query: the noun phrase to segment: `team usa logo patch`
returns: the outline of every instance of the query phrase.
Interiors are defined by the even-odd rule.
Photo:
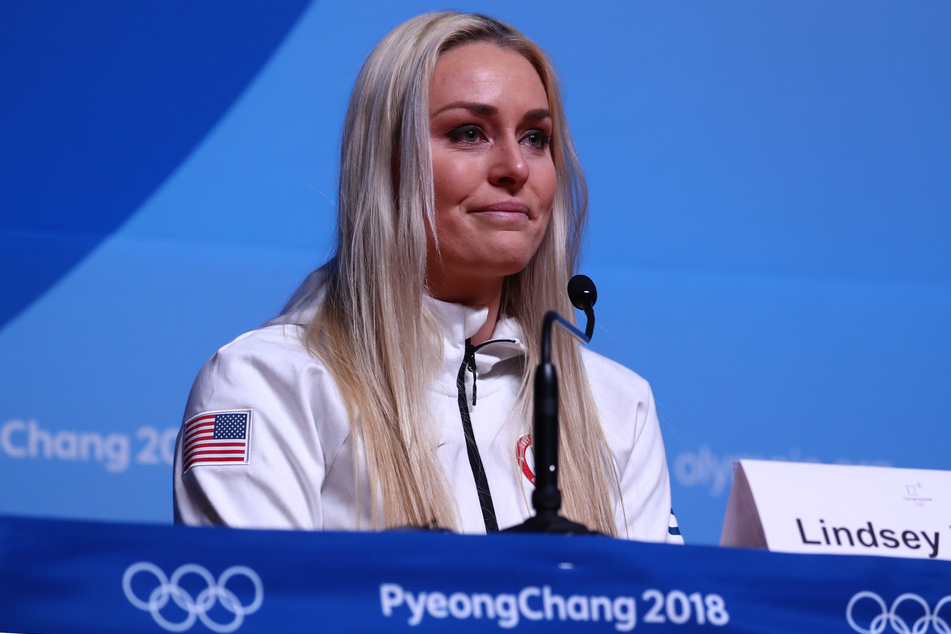
[[[531,484],[535,485],[536,481],[536,477],[533,471],[534,463],[534,455],[532,443],[532,436],[528,434],[519,438],[516,445],[516,457],[521,471]],[[531,464],[529,464],[529,453],[531,456]]]
[[[183,430],[182,455],[183,473],[195,466],[210,465],[228,465],[247,464],[249,460],[249,445],[252,417],[252,410],[247,409],[199,413],[184,423]]]

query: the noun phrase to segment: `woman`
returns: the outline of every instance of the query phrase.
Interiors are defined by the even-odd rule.
[[[540,356],[535,334],[547,309],[572,314],[565,288],[577,259],[586,212],[586,189],[566,125],[553,69],[542,50],[511,27],[484,16],[436,12],[411,19],[387,35],[369,56],[354,87],[344,127],[336,257],[308,278],[281,317],[223,347],[203,368],[189,398],[175,464],[176,521],[249,527],[353,530],[406,526],[437,526],[467,532],[489,532],[517,524],[530,515],[530,375]],[[671,512],[666,462],[650,388],[639,376],[558,336],[553,349],[561,380],[561,467],[565,515],[605,534],[655,541],[680,541]]]

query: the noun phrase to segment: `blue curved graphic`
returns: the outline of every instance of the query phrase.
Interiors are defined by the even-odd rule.
[[[264,64],[301,15],[309,0],[230,2],[222,0],[194,3],[181,1],[151,0],[131,3],[117,0],[91,3],[13,1],[0,4],[0,165],[0,270],[5,271],[4,301],[0,303],[0,328],[32,302],[128,218],[211,129]]]

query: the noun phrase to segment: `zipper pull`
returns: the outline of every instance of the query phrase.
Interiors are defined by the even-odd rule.
[[[472,406],[475,407],[477,400],[477,367],[475,359],[475,352],[476,348],[471,344],[471,339],[466,339],[465,358],[467,369],[473,374],[472,395]]]

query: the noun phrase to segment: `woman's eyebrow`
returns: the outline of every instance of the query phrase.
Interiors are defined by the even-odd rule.
[[[475,102],[466,102],[461,101],[457,102],[453,102],[442,107],[430,115],[435,116],[445,111],[458,108],[468,110],[476,114],[486,116],[491,116],[497,114],[498,110],[496,107],[486,104]]]
[[[523,117],[523,120],[532,121],[537,121],[542,120],[547,118],[551,118],[551,114],[550,110],[546,109],[536,109],[528,111]]]
[[[458,108],[467,110],[475,114],[483,116],[493,116],[498,114],[498,108],[491,105],[475,102],[469,102],[459,101],[445,105],[430,115],[434,117],[445,111]],[[539,121],[547,118],[551,118],[551,112],[547,109],[533,109],[523,115],[523,120],[532,121]]]

